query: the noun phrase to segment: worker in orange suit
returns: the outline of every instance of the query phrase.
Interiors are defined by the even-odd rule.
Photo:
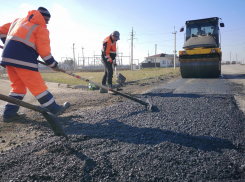
[[[58,62],[53,57],[51,53],[49,34],[47,27],[47,25],[51,17],[49,11],[43,7],[39,7],[38,10],[29,11],[27,16],[24,18],[17,19],[11,23],[8,23],[0,27],[0,37],[4,45],[0,65],[6,68],[11,84],[12,89],[10,92],[9,96],[17,99],[22,100],[26,94],[28,89],[34,95],[41,105],[56,116],[60,115],[63,112],[70,106],[70,102],[66,102],[62,105],[57,104],[53,96],[47,89],[48,89],[38,70],[38,56],[40,55],[47,65],[55,71],[59,71]],[[19,106],[11,103],[7,103],[3,115],[3,122],[9,122],[23,118],[27,115],[23,113],[18,113]]]
[[[110,91],[112,88],[113,69],[112,67],[113,65],[116,66],[116,44],[117,41],[120,40],[120,33],[117,31],[113,31],[110,36],[106,37],[103,42],[102,51],[102,56],[101,54],[102,59],[101,61],[105,68],[104,71],[104,75],[102,79],[102,85],[106,85],[106,81],[107,83],[109,88],[109,93],[114,94],[112,93],[114,92]],[[100,88],[100,93],[107,93],[107,90]]]

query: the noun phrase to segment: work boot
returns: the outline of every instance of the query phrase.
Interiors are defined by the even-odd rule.
[[[4,118],[3,117],[3,122],[7,122],[5,123],[11,122],[22,119],[26,117],[26,114],[22,113],[16,113],[16,114],[10,117]]]
[[[64,104],[60,106],[59,110],[55,113],[53,114],[56,116],[60,115],[61,114],[67,109],[70,107],[70,103],[69,102],[65,102]]]
[[[114,87],[111,85],[109,85],[109,89],[108,93],[114,95],[115,95],[117,94],[112,91],[110,90]]]
[[[122,91],[123,90],[119,84],[115,89],[115,91]]]

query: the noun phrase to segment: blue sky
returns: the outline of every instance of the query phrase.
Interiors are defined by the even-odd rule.
[[[184,42],[184,33],[179,32],[180,28],[185,25],[185,21],[189,20],[213,17],[220,17],[226,26],[221,29],[221,48],[223,55],[223,61],[229,61],[231,52],[231,61],[236,60],[240,61],[245,59],[245,26],[244,21],[245,13],[244,9],[245,5],[245,0],[205,0],[201,1],[191,0],[125,0],[121,1],[117,0],[106,0],[102,1],[96,0],[59,0],[44,0],[40,1],[20,0],[12,0],[10,1],[2,1],[0,4],[1,9],[0,14],[0,26],[17,18],[25,17],[29,10],[36,9],[40,6],[47,8],[51,14],[51,19],[48,28],[50,32],[51,46],[51,50],[52,54],[57,61],[61,61],[61,58],[68,57],[73,57],[73,52],[72,47],[74,42],[76,57],[82,57],[82,47],[84,47],[84,57],[90,57],[100,54],[103,39],[115,30],[119,31],[121,35],[118,44],[119,52],[126,56],[131,55],[131,46],[130,34],[133,27],[134,33],[134,58],[136,64],[144,60],[144,57],[150,56],[155,54],[155,44],[157,44],[157,54],[162,53],[172,54],[174,50],[174,27],[177,32],[176,37],[176,51],[182,50]],[[123,63],[128,64],[130,59],[124,56]]]

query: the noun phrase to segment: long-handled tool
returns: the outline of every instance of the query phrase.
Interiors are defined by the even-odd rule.
[[[67,140],[68,138],[68,137],[64,130],[63,130],[62,126],[59,121],[54,115],[44,108],[39,106],[33,105],[17,99],[7,96],[0,94],[0,99],[10,103],[24,107],[41,113],[46,119],[50,125],[52,130],[53,130],[55,135],[60,136],[64,136]]]
[[[121,86],[123,86],[124,83],[126,79],[121,73],[117,73],[117,66],[115,66],[116,82]]]
[[[92,84],[97,86],[108,91],[111,91],[117,94],[134,101],[146,106],[146,109],[149,111],[155,111],[156,108],[149,102],[145,102],[135,98],[119,92],[112,89],[109,89],[109,88],[105,86],[92,81],[82,77],[78,75],[76,75],[70,72],[66,71],[62,69],[59,69],[59,71],[70,75],[77,78],[85,81]],[[47,64],[41,61],[38,61],[39,63],[47,66]]]

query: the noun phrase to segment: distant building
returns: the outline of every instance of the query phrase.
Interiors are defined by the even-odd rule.
[[[155,67],[155,59],[156,61],[156,67],[174,67],[174,54],[166,54],[162,53],[160,54],[159,54],[147,57],[145,59],[141,64],[141,66],[142,68],[147,67]],[[175,66],[178,67],[179,67],[179,58],[176,54],[175,61]]]

